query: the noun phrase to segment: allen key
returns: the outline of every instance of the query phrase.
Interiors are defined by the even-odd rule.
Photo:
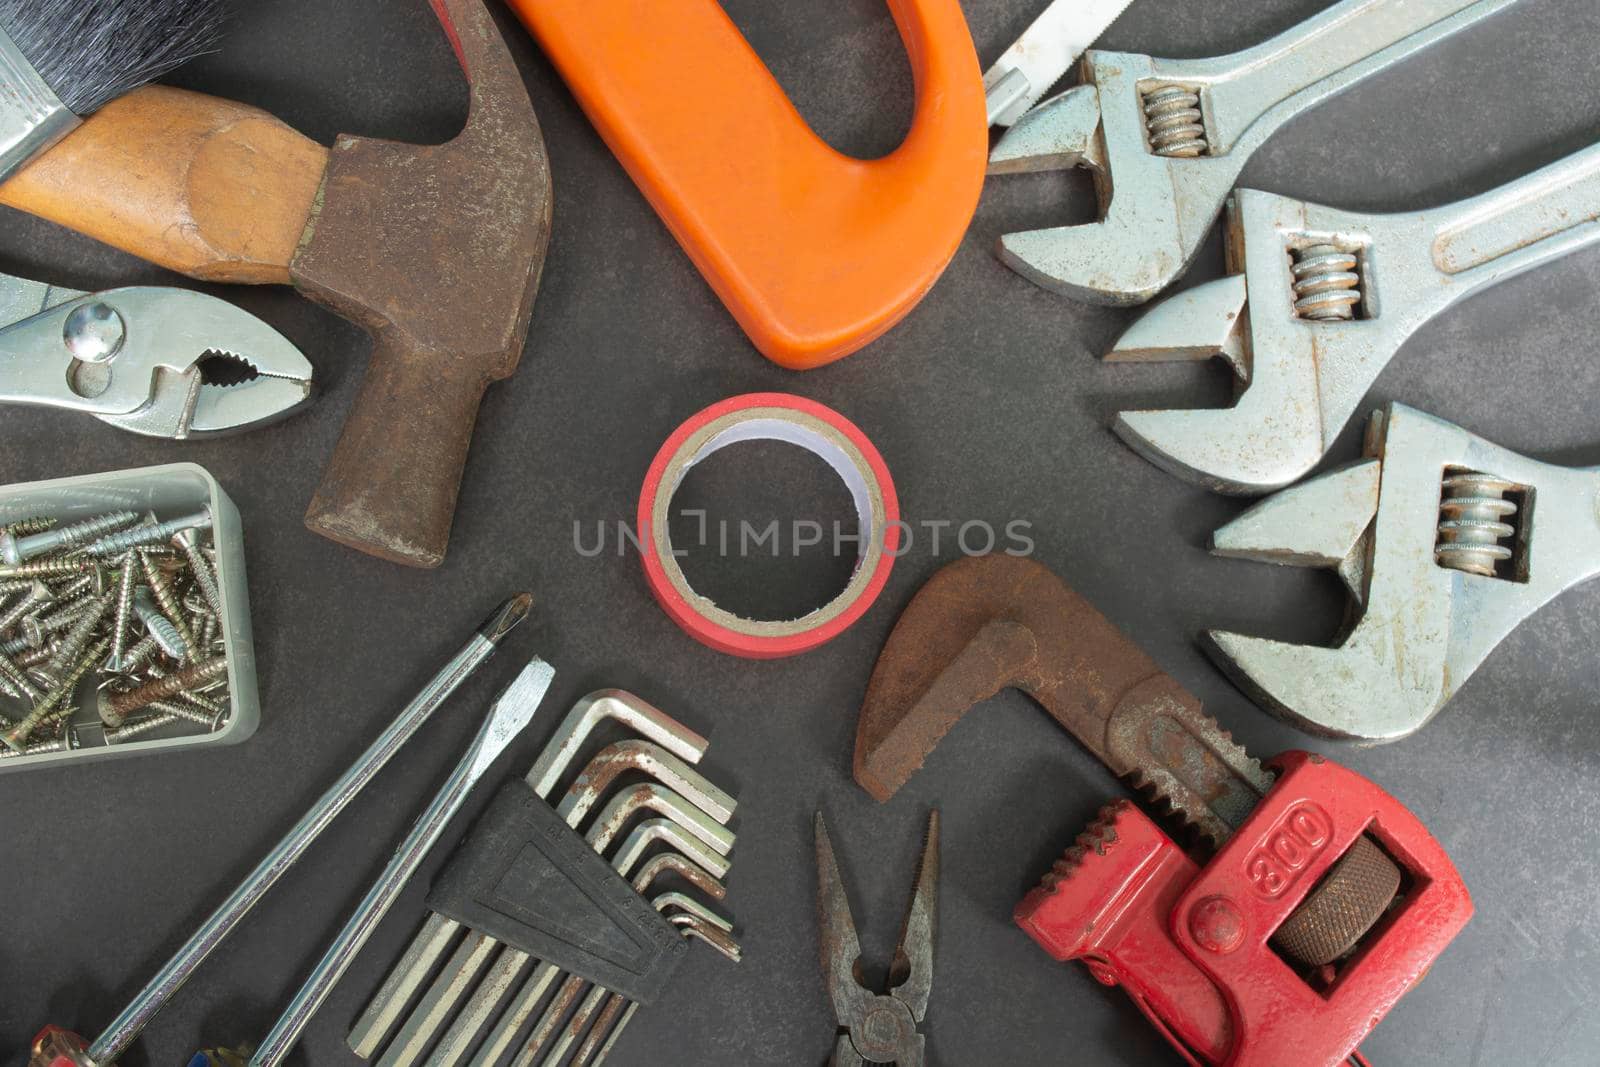
[[[609,1054],[640,1005],[619,994],[611,993],[597,1014],[587,1036],[570,1061],[569,1067],[598,1067]],[[720,921],[703,919],[697,916],[684,914],[671,917],[671,921],[680,926],[685,937],[693,937],[705,942],[731,962],[738,963],[742,958],[742,949],[731,936],[731,929],[725,930]]]
[[[525,778],[536,794],[548,800],[590,734],[603,722],[612,719],[632,729],[685,760],[698,763],[708,744],[707,740],[633,694],[614,689],[603,689],[586,695],[572,708]],[[447,954],[460,933],[462,925],[432,911],[346,1040],[356,1055],[366,1059],[375,1055],[431,972]],[[509,983],[515,978],[497,963],[488,977]],[[405,1063],[411,1060],[385,1058],[384,1063]]]
[[[669,891],[656,896],[651,903],[656,910],[664,914],[671,908],[680,912],[669,916],[669,921],[680,927],[684,937],[699,937],[731,960],[738,963],[743,953],[731,936],[733,923],[680,892]],[[627,998],[596,984],[581,1003],[543,1062],[552,1065],[561,1063],[568,1051],[587,1031],[592,1034],[612,1001],[628,1003]],[[515,1061],[513,1067],[529,1067],[535,1062],[537,1050],[525,1050],[524,1056]],[[581,989],[583,982],[575,976],[567,981]],[[572,1067],[583,1062],[582,1055],[574,1055]],[[580,1050],[591,1043],[587,1038]]]
[[[574,831],[599,807],[584,836],[587,846],[604,855],[642,811],[656,814],[632,826],[609,865],[641,889],[669,871],[712,900],[727,893],[718,878],[726,873],[734,836],[726,827],[737,801],[688,766],[702,757],[708,742],[644,701],[620,690],[600,690],[585,697],[570,711],[525,778],[534,793],[549,802],[590,735],[608,718],[637,731],[647,739],[631,738],[604,747],[577,776],[555,810]],[[350,1034],[349,1045],[359,1055],[371,1058],[400,1026],[379,1062],[382,1067],[404,1067],[411,1064],[497,1064],[504,1056],[564,970],[433,911]],[[674,926],[688,923],[683,936],[706,936],[723,952],[731,942],[720,918],[686,893],[661,893],[661,907]],[[557,994],[548,1028],[553,1032],[587,982],[571,978]],[[606,793],[632,771],[650,778]],[[611,990],[600,987],[593,1006],[599,1011]],[[480,1044],[477,1037],[491,1021],[493,1026]],[[620,1005],[607,1016],[608,1027],[621,1009]],[[673,851],[650,853],[660,843]]]

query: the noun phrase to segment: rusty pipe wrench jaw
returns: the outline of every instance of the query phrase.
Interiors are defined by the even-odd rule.
[[[1394,403],[1373,416],[1366,462],[1326,474],[1269,497],[1214,534],[1214,552],[1236,558],[1338,569],[1349,588],[1365,588],[1365,597],[1353,597],[1352,619],[1334,648],[1307,646],[1219,631],[1207,633],[1208,647],[1221,668],[1264,707],[1320,735],[1386,742],[1410,735],[1430,720],[1512,630],[1551,599],[1600,572],[1600,470],[1562,467],[1533,460],[1410,407]],[[1487,573],[1462,569],[1474,563]]]

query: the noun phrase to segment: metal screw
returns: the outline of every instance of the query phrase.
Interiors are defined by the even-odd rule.
[[[146,588],[141,587],[134,598],[132,608],[164,654],[176,660],[182,661],[191,657],[190,647],[184,640],[180,631],[154,604]]]
[[[209,529],[213,520],[208,510],[196,514],[162,523],[122,531],[89,544],[84,550],[88,555],[101,557],[114,555],[129,549],[158,544],[172,539],[175,534],[187,529]]]
[[[54,518],[39,516],[21,520],[7,524],[0,530],[15,537],[22,537],[44,532],[54,527],[58,520]]]
[[[23,598],[0,616],[0,632],[11,629],[23,619],[45,605],[53,602],[56,595],[41,581],[34,581]]]
[[[129,674],[148,664],[159,650],[159,646],[153,636],[147,634],[127,650],[124,660],[120,669],[120,673]],[[119,670],[108,665],[108,670]]]
[[[199,650],[177,597],[174,592],[168,575],[155,564],[149,554],[141,550],[138,554],[150,591],[161,611],[181,641],[182,648],[176,653],[169,650],[168,654],[181,661],[193,661],[199,657]]]
[[[44,698],[44,692],[30,680],[19,664],[4,655],[0,655],[0,676],[14,695],[32,702],[38,702]]]
[[[105,740],[108,745],[120,744],[137,737],[178,721],[178,717],[169,712],[152,715],[126,724],[114,730],[106,730]]]
[[[202,661],[174,674],[110,698],[109,705],[115,713],[123,716],[147,706],[153,701],[167,699],[189,690],[200,689],[227,676],[227,660],[225,656],[218,656]]]
[[[180,702],[186,702],[194,706],[213,718],[225,717],[229,711],[228,705],[222,702],[213,700],[198,691],[188,691],[177,695]]]
[[[208,731],[216,729],[217,717],[198,708],[174,701],[155,701],[147,706],[147,710],[155,713],[166,714],[206,727]]]
[[[221,595],[210,563],[202,550],[198,531],[192,528],[180,531],[172,537],[172,543],[189,561],[194,581],[212,612],[220,618],[223,612]]]
[[[46,673],[53,677],[59,677],[82,653],[89,643],[97,626],[110,605],[111,599],[110,595],[102,595],[91,601],[92,609],[77,619],[66,634],[45,668]]]
[[[0,535],[0,559],[13,566],[55,549],[83,544],[113,531],[119,530],[139,521],[139,513],[131,511],[121,511],[107,514],[67,526],[59,527],[23,537],[18,537],[9,531]],[[157,540],[165,540],[170,531]]]
[[[31,649],[16,655],[15,662],[20,668],[28,669],[41,666],[48,662],[54,650],[48,647]]]
[[[33,584],[33,579],[17,579],[13,580],[0,581],[0,597],[6,597],[16,593],[29,591]]]
[[[135,580],[140,562],[132,552],[124,558],[120,569],[116,605],[113,620],[113,629],[109,669],[116,671],[121,670],[125,655],[130,616],[133,604]]]
[[[69,674],[61,679],[60,683],[36,705],[27,717],[0,735],[0,740],[13,750],[20,753],[25,751],[24,741],[46,719],[56,715],[58,707],[73,694],[82,678],[105,653],[109,641],[102,639],[80,659]],[[70,717],[70,708],[64,712]]]
[[[209,650],[214,643],[217,636],[218,628],[217,617],[209,612],[197,617],[194,621],[197,643],[202,650]]]
[[[22,639],[30,648],[44,645],[48,635],[68,629],[82,618],[84,614],[95,609],[94,598],[81,598],[65,604],[48,615],[28,618],[22,621]]]
[[[71,556],[30,562],[0,567],[0,579],[53,579],[70,577],[98,570],[99,565],[96,559],[84,556]]]
[[[21,752],[17,752],[7,747],[0,747],[0,759],[5,759],[75,750],[79,747],[79,740],[75,731],[68,730],[62,737],[30,744]]]

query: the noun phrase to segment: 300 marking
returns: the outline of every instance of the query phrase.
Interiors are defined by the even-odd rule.
[[[1316,804],[1303,800],[1287,811],[1246,860],[1246,875],[1258,892],[1269,899],[1278,897],[1294,884],[1298,877],[1327,846],[1332,837],[1332,821]]]

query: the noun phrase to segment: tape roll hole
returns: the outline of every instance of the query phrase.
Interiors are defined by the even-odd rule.
[[[788,416],[720,420],[708,427],[699,444],[683,451],[666,472],[658,499],[657,523],[667,519],[660,557],[669,582],[708,616],[741,632],[784,631],[853,600],[863,557],[882,549],[867,542],[882,507],[880,493],[855,447],[825,423]],[[724,485],[732,490],[747,470],[773,471],[777,476],[764,476],[754,500],[740,501],[741,513],[705,508],[705,544],[700,544],[700,516],[683,514],[698,507],[701,477],[689,478],[696,467],[733,445],[754,445],[703,470],[708,486],[722,499]],[[781,507],[783,484],[819,485],[824,476],[843,489],[842,496],[824,490],[823,500],[832,495],[842,507],[806,507],[807,515],[782,514],[798,509]],[[797,532],[804,540],[817,532],[799,528],[796,520],[820,525],[820,543],[797,550]],[[777,518],[778,558],[774,559],[771,540],[754,543]],[[831,581],[819,582],[816,575],[818,561],[826,557]],[[822,462],[819,468],[792,454],[796,447]],[[841,553],[834,554],[834,518],[839,518]],[[692,585],[683,571],[686,561],[702,585]],[[754,584],[761,588],[749,604],[742,595]],[[741,518],[752,527],[741,547]],[[686,501],[677,499],[686,481],[692,481]],[[684,543],[684,556],[673,556],[676,543]],[[726,555],[719,520],[726,520]],[[752,584],[749,576],[759,568],[762,578]]]

